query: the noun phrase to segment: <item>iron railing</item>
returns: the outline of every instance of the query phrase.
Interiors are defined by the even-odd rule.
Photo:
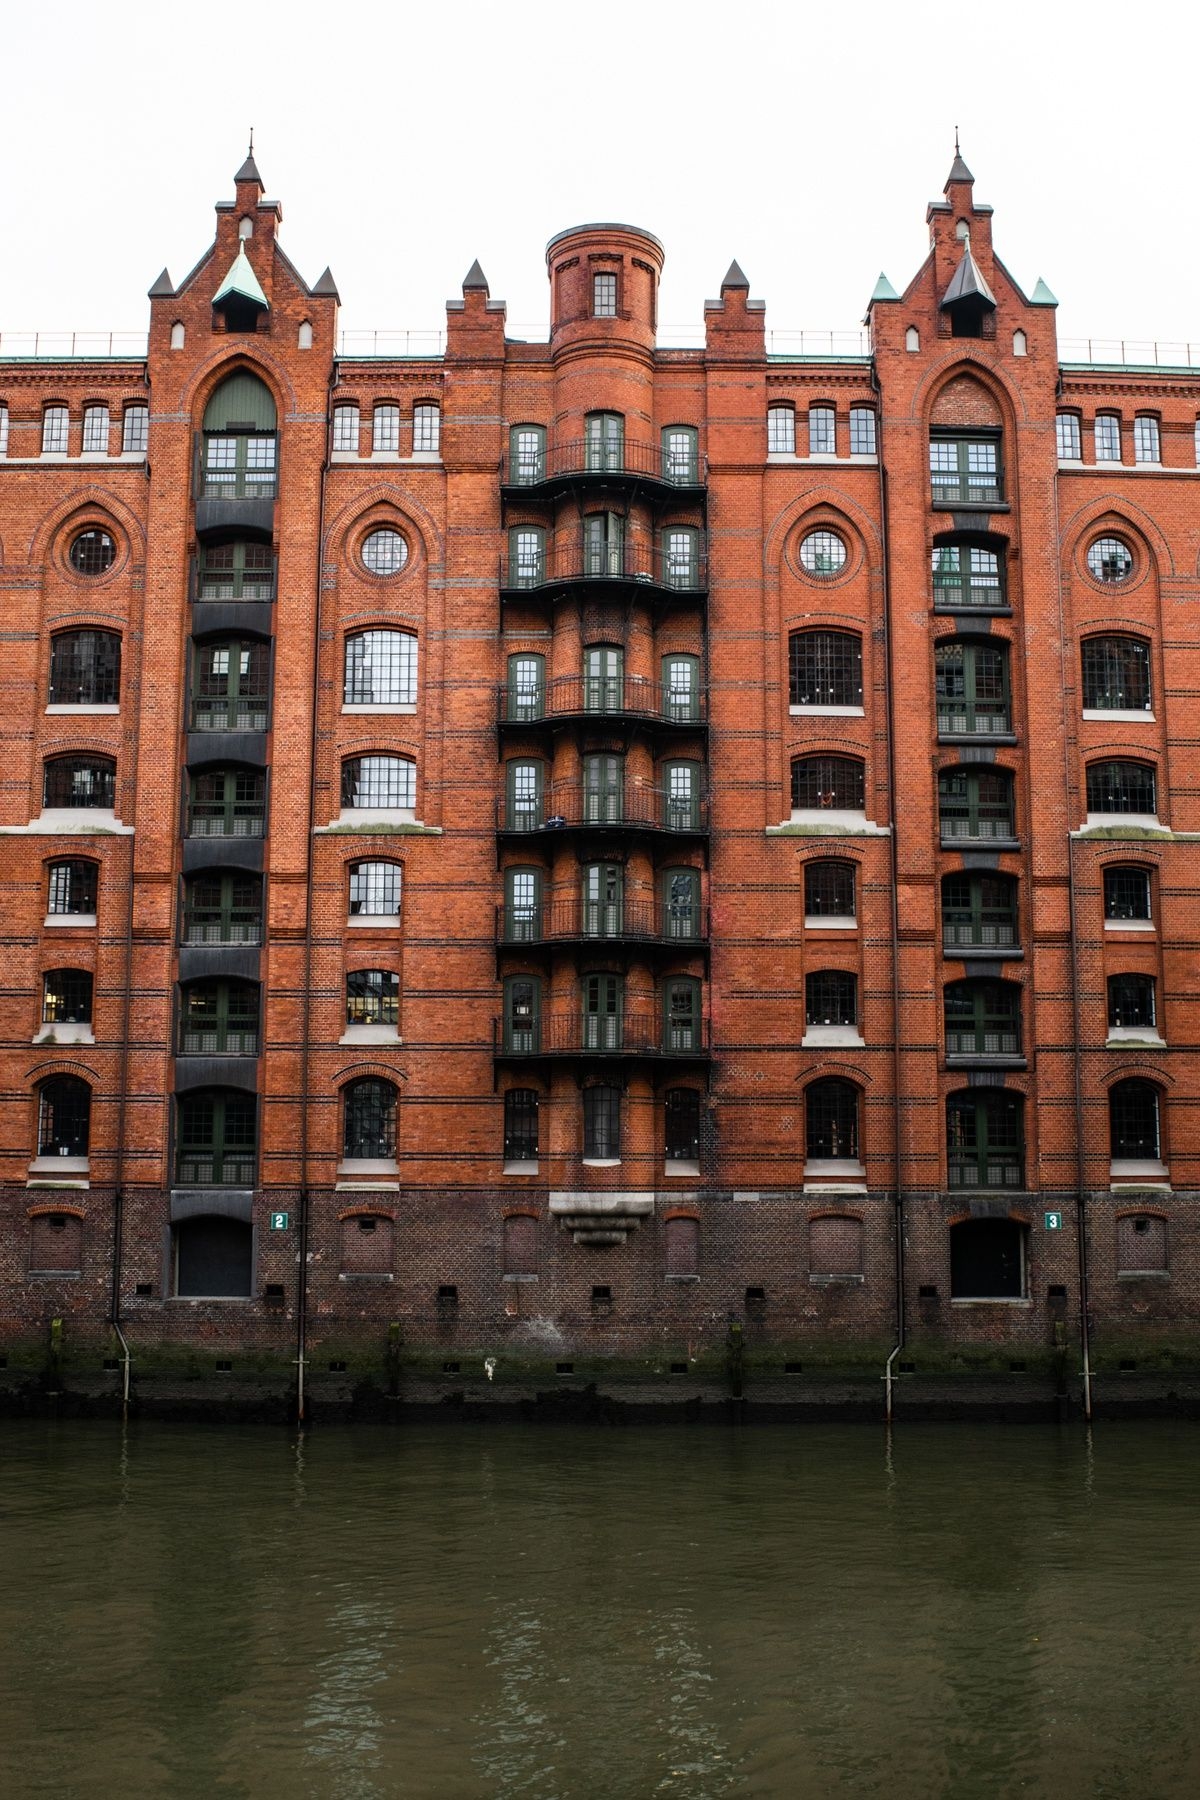
[[[696,833],[708,830],[708,803],[705,797],[676,795],[662,789],[632,785],[622,788],[593,790],[576,785],[556,785],[545,795],[524,800],[508,798],[497,803],[497,830],[513,833],[537,833],[575,827],[631,827],[682,833]]]
[[[703,485],[707,476],[705,457],[697,450],[685,459],[661,443],[649,444],[630,442],[621,437],[573,439],[548,445],[540,456],[512,456],[506,475],[509,486],[534,487],[550,481],[576,475],[621,476],[652,480],[670,487],[691,488]]]
[[[534,944],[567,940],[653,942],[686,947],[706,943],[709,935],[708,911],[698,904],[621,900],[614,901],[570,899],[529,905],[511,904],[496,908],[496,942],[506,945]]]
[[[493,1052],[511,1056],[578,1055],[654,1055],[668,1057],[708,1056],[711,1042],[708,1020],[668,1021],[658,1014],[607,1014],[545,1017],[515,1026],[497,1018],[493,1023]]]
[[[557,544],[535,550],[513,548],[500,560],[498,580],[502,590],[533,590],[569,582],[617,581],[643,584],[676,591],[702,592],[709,585],[705,536],[697,531],[682,545],[668,546],[644,544],[635,539],[614,545]]]
[[[658,720],[669,725],[693,726],[703,724],[707,718],[707,693],[699,689],[683,690],[628,675],[559,677],[535,687],[519,688],[509,685],[498,689],[498,717],[501,723],[520,724],[577,716],[630,717]]]

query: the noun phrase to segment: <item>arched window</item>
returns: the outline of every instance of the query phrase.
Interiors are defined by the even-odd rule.
[[[346,1160],[395,1160],[398,1089],[391,1083],[380,1078],[368,1077],[349,1083],[344,1092],[344,1156]]]
[[[1012,840],[1015,835],[1013,776],[1009,770],[984,767],[959,767],[940,771],[938,778],[939,826],[943,843],[964,839],[989,840]]]
[[[233,872],[211,872],[186,878],[184,890],[184,943],[189,945],[208,944],[231,944],[258,945],[262,935],[262,880],[260,876]]]
[[[1104,869],[1104,907],[1105,919],[1114,923],[1129,922],[1150,922],[1152,918],[1151,874],[1148,869],[1125,865],[1114,865]]]
[[[588,471],[621,471],[624,467],[624,440],[625,420],[622,414],[614,412],[592,412],[585,417],[584,466]]]
[[[665,481],[680,485],[695,485],[699,478],[698,434],[695,427],[682,425],[664,427],[661,435],[662,453],[662,474]]]
[[[581,935],[592,938],[611,939],[622,936],[626,927],[624,896],[624,865],[618,862],[588,862],[581,867],[581,905],[580,928]],[[635,928],[632,917],[629,922],[631,929]]]
[[[1121,422],[1119,414],[1100,413],[1096,416],[1094,430],[1095,456],[1096,462],[1121,462]]]
[[[950,1095],[947,1101],[948,1186],[955,1189],[1000,1190],[1019,1188],[1024,1185],[1022,1096],[1004,1090],[975,1089]]]
[[[202,493],[207,496],[231,499],[271,499],[276,492],[277,439],[277,415],[274,399],[263,381],[244,369],[222,381],[209,400],[203,419],[203,446]]]
[[[91,1089],[85,1080],[69,1076],[55,1076],[43,1082],[38,1090],[38,1157],[87,1158],[89,1143]]]
[[[199,1299],[248,1298],[252,1291],[253,1230],[251,1224],[239,1218],[209,1213],[181,1219],[173,1228],[174,1270],[174,1290],[177,1297]]]
[[[1125,760],[1111,760],[1089,764],[1086,773],[1087,810],[1089,815],[1127,815],[1154,818],[1157,812],[1156,789],[1156,772],[1153,765]]]
[[[545,582],[547,575],[545,532],[540,526],[518,525],[510,528],[508,540],[509,546],[507,584],[510,588],[528,589],[540,586]]]
[[[700,1237],[700,1221],[696,1216],[677,1214],[664,1220],[664,1275],[667,1280],[693,1281],[699,1279]]]
[[[415,403],[413,411],[413,438],[412,447],[414,455],[438,455],[440,448],[440,408],[436,402],[424,401]]]
[[[539,1096],[536,1090],[528,1088],[515,1088],[507,1091],[504,1098],[504,1160],[505,1164],[537,1162],[539,1150]]]
[[[93,997],[93,976],[86,970],[68,968],[45,970],[43,977],[42,1022],[48,1025],[71,1024],[90,1024],[92,1019]]]
[[[700,534],[696,528],[689,526],[671,526],[662,531],[660,545],[660,579],[663,585],[674,590],[694,590],[702,586],[702,575],[700,551]]]
[[[862,639],[857,632],[818,629],[791,632],[789,639],[789,698],[791,706],[810,709],[861,708],[863,700]]]
[[[0,457],[6,457],[8,453],[9,435],[9,410],[7,404],[0,402]]]
[[[108,455],[110,420],[107,404],[96,403],[85,406],[83,416],[82,453],[86,455]]]
[[[372,454],[377,455],[397,455],[399,450],[400,410],[397,404],[389,402],[375,404],[373,412]]]
[[[700,903],[700,872],[694,868],[665,869],[661,877],[663,901],[661,935],[672,941],[697,941],[702,935],[702,919]]]
[[[99,756],[66,756],[47,760],[44,767],[43,807],[47,809],[113,809],[115,804],[115,762],[110,758]]]
[[[344,704],[349,705],[415,705],[417,693],[417,639],[414,634],[402,631],[375,629],[347,637],[345,648]]]
[[[524,723],[544,716],[546,700],[545,657],[539,653],[522,652],[508,657],[508,677],[506,697],[506,719]]]
[[[197,588],[197,599],[201,601],[221,601],[240,600],[269,602],[274,596],[274,560],[269,542],[236,540],[217,544],[204,543],[200,546]]]
[[[1134,440],[1135,462],[1157,464],[1161,461],[1160,434],[1160,425],[1158,415],[1150,413],[1137,413],[1134,422]]]
[[[666,1091],[664,1102],[665,1147],[664,1158],[667,1163],[680,1162],[691,1165],[698,1164],[700,1156],[700,1139],[702,1098],[699,1092],[690,1088],[673,1088]]]
[[[539,978],[527,976],[508,977],[504,984],[503,1046],[505,1051],[516,1055],[536,1054],[541,1048],[540,1011],[541,983]]]
[[[966,980],[947,984],[944,993],[944,1020],[947,1058],[988,1059],[998,1057],[1019,1057],[1022,1051],[1020,989],[1015,984],[991,980]]]
[[[543,936],[542,891],[543,872],[539,869],[514,867],[505,870],[505,908],[503,924],[503,941],[507,943],[540,942]]]
[[[344,809],[396,811],[401,814],[411,812],[415,805],[416,763],[409,758],[383,755],[368,755],[344,759],[342,766],[341,801]]]
[[[503,1223],[502,1266],[503,1278],[510,1280],[537,1280],[539,1270],[538,1247],[538,1221],[535,1215],[528,1213],[506,1215]],[[510,1158],[505,1160],[530,1160],[526,1158]]]
[[[836,424],[834,407],[826,404],[814,404],[808,409],[809,456],[823,455],[830,456],[836,455]]]
[[[858,1027],[857,978],[853,973],[839,970],[817,970],[805,974],[805,1017],[807,1027]]]
[[[370,860],[351,863],[349,870],[349,916],[354,917],[366,917],[394,920],[399,918],[401,907],[402,869],[400,864],[389,861]]]
[[[1004,502],[1000,433],[980,430],[935,430],[930,439],[930,462],[932,497],[935,504],[986,509]]]
[[[855,867],[852,863],[831,859],[821,859],[806,863],[804,873],[804,906],[806,923],[823,924],[830,920],[854,921],[856,917]]]
[[[1002,1300],[1023,1299],[1027,1293],[1027,1247],[1028,1229],[1018,1221],[997,1218],[963,1220],[950,1227],[951,1293],[953,1299]]]
[[[510,431],[509,481],[514,485],[525,486],[541,483],[546,478],[546,430],[542,425],[514,425]]]
[[[198,731],[265,731],[268,725],[269,705],[270,646],[260,639],[223,639],[195,645],[192,728]]]
[[[875,456],[877,449],[876,413],[874,407],[852,406],[850,410],[850,455]]]
[[[664,718],[676,724],[690,724],[700,721],[702,714],[699,659],[695,655],[673,653],[662,658],[662,710]]]
[[[392,1276],[395,1264],[395,1227],[393,1219],[388,1215],[358,1212],[342,1218],[340,1222],[340,1274],[349,1277],[362,1276],[371,1277]]]
[[[148,449],[149,410],[145,404],[135,403],[126,406],[123,417],[122,454],[132,456],[144,456]]]
[[[935,648],[937,725],[940,738],[1010,734],[1012,726],[1009,692],[1009,662],[1007,646],[999,643],[957,639],[940,641]]]
[[[541,761],[523,760],[510,760],[506,766],[506,828],[512,831],[524,832],[539,829],[544,825],[544,784],[545,766]]]
[[[189,778],[188,835],[194,837],[260,838],[265,832],[265,774],[260,770],[242,767],[204,769]]]
[[[1144,639],[1127,635],[1106,635],[1086,639],[1082,646],[1082,704],[1087,710],[1145,713],[1151,709],[1150,644]]]
[[[791,764],[791,805],[794,810],[824,810],[862,812],[865,806],[865,766],[862,759],[827,755],[797,757]]]
[[[1074,412],[1059,412],[1056,417],[1056,436],[1057,456],[1060,461],[1080,461],[1082,457],[1081,423],[1079,414]]]
[[[670,1054],[692,1054],[702,1047],[703,1036],[701,983],[693,977],[677,976],[668,978],[663,985],[663,1013],[664,1047]]]
[[[348,1027],[364,1026],[395,1031],[398,1024],[399,977],[393,970],[362,969],[348,972],[346,978],[346,1021]]]
[[[790,404],[773,404],[767,408],[767,447],[769,455],[793,455],[795,451],[795,410]]]
[[[69,446],[69,409],[63,404],[55,403],[45,406],[43,413],[41,452],[43,456],[66,456]]]
[[[357,455],[359,450],[360,428],[360,411],[357,403],[338,403],[333,410],[333,424],[332,449],[335,454]]]
[[[1110,1152],[1113,1162],[1128,1160],[1158,1162],[1161,1153],[1160,1136],[1160,1106],[1159,1091],[1151,1081],[1135,1078],[1117,1082],[1109,1091]]]
[[[182,988],[180,1011],[180,1053],[186,1055],[256,1055],[259,1047],[259,989],[257,983],[223,978],[208,978],[189,983]]]
[[[57,633],[52,640],[50,672],[49,702],[53,705],[116,705],[119,699],[121,653],[121,640],[118,634],[100,630],[79,630]]]
[[[843,1215],[821,1215],[809,1220],[809,1277],[811,1281],[861,1280],[863,1273],[863,1227],[861,1218]]]
[[[1004,583],[1005,566],[997,549],[962,540],[935,544],[932,554],[934,605],[939,610],[980,609],[995,609],[1004,605],[1006,597]]]
[[[615,1086],[593,1085],[584,1088],[582,1096],[583,1120],[583,1156],[586,1161],[618,1161],[621,1154],[621,1090]]]
[[[974,874],[952,874],[943,878],[941,891],[943,943],[947,955],[963,948],[1002,950],[1016,947],[1018,940],[1017,890],[1015,878],[1004,875]]]
[[[829,1077],[810,1082],[805,1092],[806,1122],[806,1160],[842,1160],[857,1161],[859,1154],[859,1094],[857,1088],[846,1080]]]
[[[1110,1033],[1154,1037],[1156,1033],[1156,983],[1153,976],[1139,973],[1109,975],[1107,982],[1108,1022]]]
[[[585,712],[618,713],[624,710],[625,700],[624,673],[624,651],[620,645],[592,645],[585,648],[583,662],[583,705]]]
[[[95,863],[79,859],[68,859],[51,863],[48,870],[47,916],[95,916],[97,908],[98,880],[98,868]]]

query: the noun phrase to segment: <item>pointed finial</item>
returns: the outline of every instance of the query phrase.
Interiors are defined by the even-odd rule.
[[[956,157],[960,155],[959,128],[957,124],[955,126],[955,153]],[[252,141],[252,132],[251,135],[251,150],[253,146]]]
[[[254,129],[251,124],[249,135],[249,145],[248,152],[249,156],[253,157],[254,145]],[[956,151],[957,149],[957,127],[956,129]]]

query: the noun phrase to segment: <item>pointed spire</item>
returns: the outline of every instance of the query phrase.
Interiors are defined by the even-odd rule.
[[[340,301],[340,295],[329,267],[327,266],[311,291],[314,296],[325,297],[330,297]]]
[[[897,301],[900,297],[897,291],[885,273],[881,271],[870,299],[870,304],[882,301]]]
[[[478,260],[475,259],[463,280],[462,287],[463,292],[482,290],[486,296],[490,293],[489,285]]]
[[[235,297],[264,310],[269,310],[269,302],[245,253],[244,242],[240,242],[237,255],[229,271],[214,296],[212,304],[216,307]]]
[[[963,255],[940,303],[941,308],[948,309],[969,302],[979,310],[995,310],[997,303],[988,284],[976,264],[972,255],[969,236],[963,239]]]
[[[1042,278],[1039,275],[1029,304],[1043,306],[1057,306],[1058,302],[1056,297]]]
[[[235,183],[246,181],[252,181],[262,187],[262,181],[254,159],[253,134],[253,126],[250,130],[248,152],[245,160],[235,176]]]
[[[731,262],[728,270],[721,284],[721,291],[732,290],[749,290],[749,282],[735,257]]]
[[[962,157],[960,151],[958,126],[955,125],[955,154],[950,173],[945,184],[946,188],[957,183],[973,184],[974,178]]]
[[[166,267],[162,271],[148,291],[148,298],[173,297],[176,290]]]

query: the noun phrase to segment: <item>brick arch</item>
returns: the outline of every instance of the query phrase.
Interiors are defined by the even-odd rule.
[[[375,1061],[367,1061],[345,1066],[333,1075],[332,1084],[340,1092],[353,1082],[358,1080],[372,1078],[385,1080],[395,1086],[408,1080],[407,1071]]]
[[[794,530],[803,522],[810,522],[816,529],[821,521],[839,526],[855,540],[855,548],[861,560],[852,573],[858,574],[862,565],[873,569],[881,552],[881,540],[875,520],[848,492],[827,483],[808,490],[780,508],[763,535],[763,573],[768,577],[777,573],[783,559],[783,546]]]
[[[394,1223],[398,1216],[398,1209],[380,1204],[360,1204],[339,1209],[336,1215],[339,1223],[348,1219],[366,1217],[386,1218]]]
[[[848,1082],[864,1092],[869,1086],[874,1085],[874,1077],[864,1069],[853,1064],[822,1059],[818,1067],[803,1072],[794,1078],[805,1090],[817,1081],[834,1078]]]
[[[358,526],[368,521],[377,508],[379,524],[395,521],[408,527],[417,540],[427,568],[440,568],[445,558],[444,538],[431,512],[417,501],[414,496],[384,479],[365,492],[357,494],[327,523],[322,546],[322,556],[327,562],[346,556],[348,540]]]
[[[1004,422],[1002,411],[994,393],[971,372],[961,369],[947,379],[937,391],[929,411],[929,424],[969,429],[976,426],[986,429],[1003,428]]]
[[[182,390],[178,411],[190,413],[193,430],[198,430],[208,403],[213,393],[228,376],[241,372],[249,373],[262,380],[271,391],[276,404],[277,426],[296,406],[296,394],[290,375],[285,365],[266,349],[256,347],[253,355],[240,346],[231,353],[226,346],[218,346],[194,368]]]
[[[1114,532],[1127,534],[1139,540],[1151,570],[1158,577],[1175,575],[1177,571],[1169,542],[1154,518],[1128,496],[1109,493],[1095,498],[1078,507],[1068,518],[1060,518],[1060,547],[1062,572],[1065,577],[1071,573],[1083,538],[1095,532],[1099,526],[1110,525]],[[1141,584],[1135,575],[1134,582],[1122,587],[1123,592],[1132,592]]]
[[[1011,383],[999,370],[963,354],[961,347],[962,340],[958,340],[957,347],[928,368],[913,393],[909,419],[928,428],[933,421],[933,412],[939,395],[958,378],[969,378],[988,391],[1000,414],[999,420],[992,423],[993,430],[997,422],[1007,434],[1029,418],[1022,389]]]
[[[1026,1227],[1032,1227],[1034,1214],[1028,1206],[1012,1204],[1004,1216],[1010,1222]],[[974,1215],[969,1211],[960,1211],[946,1215],[945,1223],[949,1230],[956,1226],[972,1222]]]
[[[72,520],[84,526],[91,521],[110,524],[124,536],[130,548],[129,564],[140,564],[145,558],[146,540],[143,523],[118,495],[93,480],[73,490],[41,516],[35,525],[26,550],[27,561],[40,569],[47,561],[52,543]],[[104,587],[127,571],[127,565],[119,561],[113,570],[93,581],[92,589]]]
[[[1103,1090],[1106,1096],[1121,1082],[1129,1080],[1142,1080],[1161,1090],[1176,1086],[1177,1077],[1159,1067],[1149,1065],[1143,1061],[1136,1060],[1123,1063],[1111,1069],[1106,1069],[1101,1078]]]
[[[94,1093],[100,1081],[99,1075],[89,1066],[64,1058],[51,1058],[27,1068],[24,1079],[33,1087],[56,1076],[68,1076],[84,1079]]]
[[[26,1207],[26,1216],[31,1219],[52,1215],[68,1215],[82,1222],[86,1219],[86,1209],[72,1202],[40,1202]]]

